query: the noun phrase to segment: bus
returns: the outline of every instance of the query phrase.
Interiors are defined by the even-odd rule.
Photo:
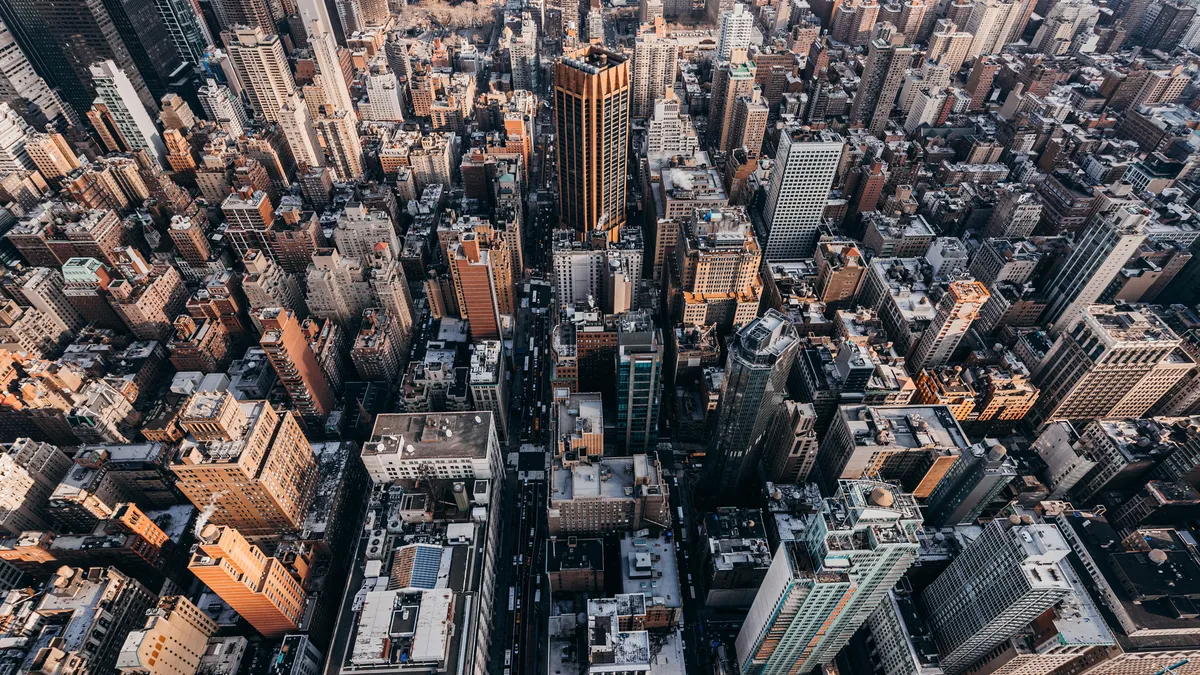
[[[527,373],[529,372],[530,362],[530,356],[526,354],[524,364],[524,372]]]
[[[682,525],[685,522],[683,510],[681,506],[676,508],[677,509],[679,521]]]
[[[510,668],[512,659],[512,649],[505,649],[505,666]]]
[[[508,608],[510,612],[514,611],[515,607],[515,587],[510,586],[508,597]]]

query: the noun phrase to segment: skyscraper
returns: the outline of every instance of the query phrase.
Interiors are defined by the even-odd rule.
[[[723,12],[720,18],[720,29],[715,60],[731,60],[734,51],[740,49],[749,51],[754,19],[742,3],[735,3],[731,9]]]
[[[343,110],[329,111],[317,118],[315,122],[317,131],[324,143],[325,150],[330,165],[337,170],[338,177],[343,181],[356,181],[363,176],[363,155],[361,141],[356,127],[357,117],[351,112]]]
[[[757,474],[762,441],[786,394],[786,383],[799,343],[798,335],[790,320],[777,310],[772,309],[745,326],[737,333],[726,364],[718,417],[707,462],[708,483],[735,494],[746,487]]]
[[[242,137],[245,130],[249,128],[250,120],[238,97],[226,86],[218,83],[212,79],[208,79],[206,84],[197,90],[197,95],[207,118],[214,122],[233,138]]]
[[[269,307],[258,312],[257,317],[264,330],[260,344],[278,375],[294,405],[306,422],[321,424],[335,405],[334,394],[292,310]]]
[[[755,86],[756,67],[753,62],[749,61],[745,50],[740,48],[735,50],[730,60],[720,62],[714,67],[712,96],[710,104],[708,136],[709,146],[724,153],[733,148],[734,138],[740,136],[734,126],[736,104],[739,98],[750,96]]]
[[[211,523],[236,528],[246,536],[267,537],[300,530],[312,499],[317,482],[317,466],[313,451],[294,413],[277,411],[269,402],[260,400],[237,401],[229,391],[195,393],[183,407],[179,420],[180,426],[196,441],[177,454],[171,465],[179,490],[199,509],[211,509]]]
[[[572,229],[581,240],[598,230],[605,232],[611,242],[619,241],[619,232],[626,219],[630,90],[630,68],[625,56],[594,46],[572,57],[565,57],[555,65],[555,106],[557,125],[557,145],[560,219],[563,227]]]
[[[656,448],[664,347],[661,332],[655,325],[650,315],[638,311],[624,314],[618,329],[616,366],[617,372],[617,432],[626,454],[644,453]]]
[[[1063,331],[1033,372],[1033,381],[1041,390],[1041,395],[1030,411],[1029,417],[1036,426],[1056,419],[1074,420],[1121,417],[1140,417],[1196,365],[1180,347],[1181,340],[1158,316],[1144,308],[1123,306],[1092,305],[1084,308],[1082,316],[1070,330]]]
[[[176,51],[183,60],[195,64],[201,63],[206,49],[215,43],[197,0],[154,0],[168,35]]]
[[[1041,317],[1042,324],[1050,324],[1051,332],[1056,335],[1072,328],[1086,306],[1096,302],[1133,254],[1145,240],[1144,227],[1149,218],[1139,207],[1127,206],[1097,219],[1081,234],[1066,262],[1045,288],[1047,306]]]
[[[461,313],[470,323],[470,332],[473,339],[500,339],[500,316],[496,273],[491,249],[481,245],[480,234],[472,231],[460,234],[457,242],[450,248],[450,261]]]
[[[281,109],[292,101],[297,91],[293,76],[278,35],[266,32],[260,27],[239,26],[221,34],[227,48],[231,62],[255,111],[263,116],[269,122],[279,121]]]
[[[0,21],[0,101],[6,102],[20,112],[25,109],[23,113],[27,118],[37,118],[34,124],[37,128],[42,128],[42,120],[53,123],[66,114],[70,120],[74,117],[74,111],[68,108],[49,87],[44,79],[35,72],[34,68],[14,36],[6,24]],[[24,105],[17,105],[19,100]]]
[[[919,546],[917,535],[922,523],[919,509],[913,495],[903,494],[895,484],[865,480],[840,482],[836,495],[824,501],[820,512],[808,516],[802,539],[782,541],[734,643],[742,675],[783,675],[810,672],[831,661],[876,608],[917,557]]]
[[[941,657],[939,664],[948,675],[957,675],[989,651],[1012,636],[1073,591],[1059,564],[1071,551],[1060,532],[1054,525],[1022,523],[1021,517],[1012,516],[1017,522],[1001,519],[991,521],[982,532],[919,597],[926,611]]]
[[[274,20],[267,0],[211,0],[211,4],[222,29],[232,31],[238,26],[248,26],[252,28],[261,28],[264,33],[272,34],[276,32]]]
[[[678,70],[678,59],[679,45],[676,39],[667,35],[663,19],[657,18],[653,25],[643,25],[637,35],[633,57],[633,72],[631,80],[632,92],[631,117],[644,118],[651,116],[657,100],[668,95],[674,84]]]
[[[126,145],[133,151],[144,150],[162,166],[167,166],[165,146],[153,120],[141,104],[136,91],[126,73],[119,69],[113,61],[107,60],[93,64],[90,69],[97,95],[97,100],[103,103]]]
[[[170,673],[193,672],[198,668],[207,648],[208,638],[217,632],[217,624],[206,614],[184,596],[174,595],[165,595],[160,598],[156,607],[148,611],[145,626],[129,632],[117,658],[116,668],[122,672],[136,672],[148,675],[166,675]]]
[[[868,50],[868,56],[859,88],[855,96],[851,111],[851,118],[866,123],[871,134],[878,135],[885,130],[905,76],[917,51],[913,47],[904,47],[905,37],[888,21],[876,25]]]
[[[1008,457],[1006,448],[993,439],[986,439],[984,443],[975,445],[962,453],[931,494],[924,510],[925,522],[934,527],[955,526],[961,524],[973,524],[981,513],[1018,474],[1016,463]]]
[[[343,111],[352,115],[354,110],[343,71],[338,59],[337,48],[324,0],[301,0],[296,4],[304,23],[309,45],[319,70],[314,79],[321,92],[324,105],[331,115]]]
[[[156,77],[152,68],[149,75],[144,70],[152,65],[144,51],[136,56],[133,51],[142,44],[136,35],[129,35],[128,21],[119,25],[110,9],[110,5],[124,13],[125,8],[122,2],[105,3],[100,0],[65,0],[50,2],[39,0],[7,0],[5,7],[8,27],[17,35],[30,58],[40,63],[49,85],[59,88],[81,118],[91,106],[96,94],[90,70],[91,64],[111,59],[129,78],[138,98],[148,110],[157,110],[156,100],[164,93],[159,86],[152,92],[145,77]],[[151,5],[148,12],[157,20],[157,12]],[[163,37],[168,49],[171,43]],[[133,6],[129,10],[138,13]]]
[[[764,215],[767,231],[766,244],[764,254],[767,260],[778,261],[812,257],[816,247],[819,227],[843,150],[844,142],[838,134],[823,130],[814,131],[804,127],[790,127],[781,133],[768,188],[767,206]]]
[[[1015,41],[1023,28],[1020,24],[1030,0],[976,0],[964,28],[965,32],[971,33],[974,37],[972,44],[967,53],[967,58],[985,55],[999,54],[1009,42]]]
[[[299,582],[277,558],[265,556],[260,549],[248,541],[234,528],[217,526],[210,523],[202,528],[188,566],[191,572],[267,639],[281,638],[287,633],[298,629],[304,614],[307,598]]]
[[[978,281],[953,281],[937,303],[933,320],[923,333],[914,350],[912,358],[908,362],[911,372],[918,373],[925,368],[935,368],[946,364],[958,346],[989,297],[986,287]]]

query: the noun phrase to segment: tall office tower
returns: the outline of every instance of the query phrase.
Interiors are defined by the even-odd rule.
[[[246,26],[261,29],[264,34],[273,34],[277,32],[276,25],[269,6],[269,0],[210,0],[210,4],[213,8],[221,28],[227,31],[234,31],[237,27]]]
[[[26,139],[33,129],[5,102],[1,102],[0,107],[0,175],[6,175],[14,172],[32,169],[34,165],[26,149]]]
[[[967,54],[968,58],[1001,53],[1007,44],[1016,40],[1019,36],[1018,28],[1029,0],[976,0],[964,28],[965,31],[973,35],[972,44]]]
[[[233,138],[240,138],[250,128],[250,119],[237,96],[226,86],[218,83],[212,79],[208,79],[206,84],[197,90],[197,95],[207,118],[214,122]]]
[[[557,148],[561,225],[574,231],[581,241],[597,230],[607,233],[610,242],[619,242],[619,233],[626,219],[630,90],[630,68],[625,56],[591,45],[583,52],[572,57],[565,57],[555,64],[555,117],[557,121]]]
[[[746,147],[748,153],[761,154],[769,115],[769,108],[766,100],[762,97],[760,89],[755,87],[749,96],[741,96],[736,99],[732,124],[733,132],[729,141],[729,150]]]
[[[388,0],[359,0],[362,18],[364,23],[369,26],[383,26],[391,15]]]
[[[94,62],[111,60],[128,75],[140,100],[147,110],[156,110],[156,100],[165,93],[164,80],[180,63],[151,0],[127,0],[123,2],[101,2],[97,0],[64,0],[60,2],[41,2],[37,0],[8,0],[9,17],[20,25],[8,25],[22,40],[28,56],[38,64],[49,85],[58,88],[80,116],[88,110],[95,96],[89,68]]]
[[[655,326],[651,315],[641,312],[627,312],[622,316],[618,328],[616,361],[617,379],[616,397],[617,403],[617,432],[620,445],[626,454],[646,453],[657,448],[658,413],[660,402],[664,344],[661,330]]]
[[[1041,317],[1041,323],[1050,325],[1051,334],[1057,335],[1071,329],[1085,307],[1096,302],[1104,291],[1146,239],[1144,231],[1149,219],[1140,208],[1129,206],[1099,217],[1091,226],[1084,230],[1073,247],[1071,255],[1044,289],[1047,305]]]
[[[367,103],[360,101],[359,110],[364,120],[399,122],[404,121],[404,108],[399,81],[395,73],[389,70],[384,60],[377,56],[370,65],[366,76],[365,91],[367,95]]]
[[[154,0],[168,35],[176,51],[184,61],[194,64],[202,63],[207,49],[215,44],[214,40],[197,0]]]
[[[1148,49],[1162,49],[1167,52],[1182,42],[1194,21],[1197,11],[1195,7],[1187,3],[1176,0],[1169,0],[1159,3],[1152,3],[1146,17],[1142,22],[1146,29],[1140,43]]]
[[[68,121],[74,121],[74,111],[68,109],[42,77],[38,75],[7,25],[0,20],[0,101],[6,102],[24,115],[36,128],[43,128],[45,123],[58,121],[66,112]]]
[[[365,381],[375,381],[390,382],[398,381],[404,374],[401,368],[403,346],[402,337],[394,321],[384,309],[379,307],[364,309],[359,331],[350,351],[350,358],[360,378]]]
[[[844,142],[840,135],[824,130],[816,131],[792,127],[781,132],[769,183],[767,205],[764,217],[767,230],[767,240],[764,255],[768,261],[783,261],[812,257],[817,244],[819,228],[832,184],[843,152]]]
[[[203,527],[188,565],[191,572],[267,639],[277,639],[298,629],[304,614],[307,598],[300,583],[279,559],[267,556],[256,546],[252,544],[237,530],[231,527],[219,527],[210,523]]]
[[[252,249],[241,255],[246,272],[241,284],[250,310],[261,310],[274,307],[289,311],[297,317],[308,315],[303,288],[294,275],[287,273],[264,252],[258,249]],[[251,317],[261,334],[263,327],[258,317],[258,311],[253,311]]]
[[[700,148],[699,138],[689,115],[680,114],[680,101],[672,92],[665,97],[654,101],[654,112],[648,123],[645,154],[662,153],[692,157]]]
[[[897,27],[910,44],[921,41],[920,35],[922,27],[926,24],[925,17],[928,10],[928,4],[923,0],[904,0],[901,6],[901,10]]]
[[[973,37],[970,33],[959,30],[955,23],[947,19],[939,19],[931,38],[925,55],[927,59],[947,68],[951,74],[957,73],[968,56]]]
[[[356,127],[357,117],[351,112],[341,110],[334,112],[328,110],[315,120],[317,133],[323,141],[327,158],[330,166],[336,169],[339,179],[347,182],[356,181],[363,176],[363,155],[361,141]]]
[[[871,38],[871,31],[878,21],[880,7],[877,0],[855,0],[838,4],[831,19],[831,35],[835,41],[858,46],[869,44]]]
[[[18,438],[13,443],[0,446],[0,525],[0,532],[18,536],[24,530],[43,530],[52,527],[53,520],[48,508],[49,499],[72,466],[71,456],[48,443],[36,442],[29,438]]]
[[[334,6],[344,36],[349,36],[354,32],[363,30],[365,27],[361,4],[362,0],[334,0]]]
[[[538,91],[538,33],[537,24],[528,12],[523,12],[519,21],[505,27],[503,46],[507,45],[513,90]],[[514,24],[519,32],[511,30]]]
[[[56,132],[50,133],[32,132],[26,138],[25,149],[31,160],[46,180],[56,183],[72,171],[80,167],[79,161],[70,145],[62,135]]]
[[[302,330],[293,311],[276,307],[263,309],[256,313],[257,321],[264,328],[260,343],[294,405],[306,422],[321,425],[336,403],[332,389],[309,345],[308,339]]]
[[[1125,306],[1092,305],[1083,309],[1083,314],[1070,330],[1063,331],[1034,371],[1032,380],[1042,391],[1028,416],[1036,426],[1057,419],[1074,420],[1122,417],[1140,417],[1196,364],[1179,347],[1181,342],[1174,332],[1154,313],[1144,308]]]
[[[932,369],[946,364],[990,296],[985,286],[977,281],[953,281],[937,303],[933,320],[922,334],[908,363],[911,372],[918,373],[923,369]]]
[[[54,268],[34,267],[18,277],[19,286],[12,292],[22,304],[30,306],[38,310],[42,315],[55,324],[60,332],[76,333],[86,325],[84,318],[70,303],[63,291],[65,282],[60,271]]]
[[[815,424],[817,415],[812,404],[785,400],[780,411],[773,421],[763,453],[763,463],[766,479],[775,483],[792,485],[806,482],[816,462],[819,445]]]
[[[358,259],[364,262],[370,259],[371,254],[377,244],[384,243],[394,252],[401,249],[391,218],[386,211],[378,210],[369,210],[360,203],[350,202],[339,216],[333,232],[334,244],[340,255]]]
[[[189,104],[177,94],[169,93],[162,98],[159,115],[159,120],[165,130],[169,129],[180,130],[185,132],[195,125],[196,118]]]
[[[891,24],[886,22],[877,25],[868,49],[868,55],[862,79],[851,109],[852,119],[867,123],[868,130],[874,135],[879,135],[885,130],[906,73],[912,63],[913,57],[919,50],[904,46],[904,36]]]
[[[129,632],[117,658],[116,669],[123,673],[139,673],[143,675],[170,675],[197,671],[208,646],[208,639],[217,632],[218,626],[211,618],[184,596],[176,595],[163,595],[156,606],[148,611],[144,627]]]
[[[977,59],[972,66],[969,76],[966,91],[971,96],[970,111],[982,110],[991,93],[993,81],[1000,68],[1000,62],[992,56],[984,56]]]
[[[98,100],[104,104],[125,143],[131,151],[144,150],[162,166],[166,166],[166,149],[155,123],[140,102],[138,95],[126,73],[119,69],[113,61],[109,60],[92,64],[90,68]]]
[[[893,484],[868,480],[840,481],[836,495],[824,501],[820,512],[809,516],[801,539],[782,541],[734,643],[742,675],[807,674],[832,661],[916,559],[919,546],[917,535],[923,522],[915,499]]]
[[[314,83],[321,92],[323,104],[330,113],[345,112],[352,115],[354,110],[344,73],[339,62],[336,44],[332,28],[329,23],[327,9],[323,0],[300,0],[297,4],[297,8],[303,20],[309,46],[317,66],[317,72],[313,77]]]
[[[762,260],[762,251],[754,235],[750,217],[742,207],[721,207],[712,209],[697,208],[685,219],[678,233],[682,235],[674,245],[674,265],[668,265],[671,275],[672,295],[669,299],[671,316],[680,317],[685,325],[698,326],[714,325],[739,328],[757,317],[763,287],[759,279]]]
[[[1058,566],[1071,551],[1057,526],[1046,524],[1022,524],[1019,517],[1011,516],[1019,522],[999,519],[988,522],[983,531],[920,596],[941,656],[939,666],[949,675],[962,673],[978,659],[1025,627],[1072,592],[1071,584]]]
[[[642,26],[638,33],[635,45],[633,60],[631,117],[646,118],[652,114],[656,101],[666,96],[672,89],[677,76],[679,47],[676,39],[667,35],[664,23],[661,18],[656,20],[652,26]]]
[[[308,108],[298,95],[293,95],[285,106],[280,109],[278,123],[297,166],[305,170],[325,166],[326,158],[319,137]]]
[[[230,60],[253,108],[269,122],[279,122],[280,110],[291,101],[297,90],[279,35],[266,33],[262,28],[241,25],[222,33],[222,39],[226,45]]]
[[[972,446],[969,451],[964,451],[950,468],[930,496],[923,511],[926,524],[936,527],[950,527],[962,524],[973,524],[983,511],[1018,475],[1017,465],[1007,454],[1007,449],[993,439],[985,439],[984,443]]]
[[[727,61],[732,59],[735,50],[749,51],[754,19],[743,3],[735,3],[731,9],[722,13],[720,19],[720,30],[715,61]]]
[[[708,119],[708,145],[718,151],[726,152],[734,148],[733,141],[737,131],[733,125],[736,103],[739,97],[750,96],[754,88],[757,69],[754,63],[748,60],[745,50],[737,49],[730,60],[721,62],[714,67],[712,94]]]
[[[457,242],[452,243],[449,249],[449,259],[461,316],[468,320],[472,338],[476,340],[501,339],[500,309],[498,295],[498,282],[491,249],[480,245],[480,234],[476,232],[464,232],[458,236]]]
[[[751,484],[756,477],[764,438],[787,393],[786,383],[799,343],[798,335],[790,320],[777,310],[772,309],[738,330],[726,364],[721,393],[718,418],[708,458],[708,483],[732,495],[752,493]]]

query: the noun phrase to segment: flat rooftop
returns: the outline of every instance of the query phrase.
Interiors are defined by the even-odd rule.
[[[890,406],[873,406],[851,405],[839,407],[838,413],[860,445],[892,445],[909,448],[933,447],[967,449],[971,444],[947,405]]]
[[[458,457],[485,458],[488,453],[492,421],[490,412],[483,411],[444,413],[410,413],[382,414],[377,416],[370,441],[363,445],[362,456],[397,454],[403,449],[406,458],[415,460],[451,456]]]

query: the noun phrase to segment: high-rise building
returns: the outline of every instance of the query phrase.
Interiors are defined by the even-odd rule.
[[[724,153],[734,148],[734,137],[739,137],[738,130],[734,125],[736,105],[739,98],[751,96],[754,90],[757,70],[754,62],[750,61],[744,49],[736,49],[729,61],[722,61],[714,66],[712,95],[710,104],[708,136],[709,147]]]
[[[304,293],[301,285],[294,275],[288,273],[260,249],[250,249],[242,257],[246,272],[242,280],[242,289],[246,296],[248,307],[252,310],[257,310],[275,307],[290,311],[296,316],[307,316]],[[252,319],[261,333],[262,325],[257,312],[252,311]]]
[[[197,95],[207,118],[214,122],[233,138],[242,137],[250,125],[249,117],[237,96],[225,85],[218,83],[210,78],[206,84],[197,90]]]
[[[714,59],[724,61],[732,59],[734,51],[739,49],[749,51],[754,21],[753,17],[742,3],[735,3],[731,9],[722,13],[720,19],[720,28],[717,49]]]
[[[741,206],[708,209],[696,208],[680,227],[681,241],[675,244],[675,264],[669,267],[678,276],[672,280],[673,297],[669,298],[674,316],[681,317],[684,324],[697,326],[712,325],[741,327],[757,316],[763,289],[759,277],[762,259],[762,252],[754,235],[749,216]]]
[[[678,58],[679,48],[678,41],[667,34],[664,22],[660,18],[651,25],[643,25],[638,32],[634,49],[631,81],[632,93],[630,117],[645,118],[651,115],[658,100],[666,96],[672,90],[678,70]]]
[[[818,448],[818,439],[815,427],[816,414],[812,404],[785,400],[779,413],[775,416],[763,453],[763,466],[768,481],[790,485],[805,482],[816,463]]]
[[[286,411],[280,412],[263,400],[236,400],[232,393],[207,391],[194,394],[184,406],[179,419],[180,426],[195,439],[178,453],[171,465],[179,489],[193,504],[209,513],[211,523],[235,528],[251,537],[270,537],[299,530],[313,497],[317,481],[317,464],[311,447],[295,415]]]
[[[868,50],[868,55],[862,78],[850,112],[851,118],[866,123],[871,134],[878,135],[885,130],[905,76],[912,64],[913,56],[919,52],[912,47],[905,47],[905,37],[889,21],[876,25]]]
[[[365,89],[368,101],[359,103],[359,110],[365,120],[400,122],[404,121],[404,107],[401,95],[401,88],[396,74],[388,69],[382,58],[377,56],[370,66],[366,78]]]
[[[65,284],[62,274],[58,269],[38,267],[30,270],[19,278],[20,285],[16,292],[28,305],[36,309],[56,325],[61,332],[69,332],[73,334],[83,328],[86,323],[83,316],[70,303],[63,291]]]
[[[499,265],[494,263],[491,248],[481,245],[481,232],[462,232],[449,251],[449,258],[461,315],[470,322],[470,331],[473,339],[501,339],[500,309],[497,273]]]
[[[840,482],[836,495],[826,500],[818,513],[808,515],[802,538],[782,541],[734,643],[742,675],[765,675],[810,672],[832,661],[916,559],[919,546],[917,535],[923,521],[915,499],[890,483],[864,480]]]
[[[735,495],[756,477],[762,448],[761,443],[786,394],[786,382],[800,341],[795,328],[785,315],[773,309],[744,326],[736,335],[727,360],[721,392],[718,418],[706,464],[710,483]]]
[[[973,37],[970,33],[960,30],[954,22],[948,19],[939,19],[930,40],[925,56],[928,60],[946,68],[952,74],[957,73],[968,56]]]
[[[50,529],[53,522],[47,506],[51,495],[72,465],[70,457],[53,445],[28,438],[19,438],[12,443],[4,445],[0,451],[0,531],[13,535],[19,535],[22,531]]]
[[[657,446],[658,413],[660,404],[664,344],[661,331],[655,325],[650,315],[642,312],[628,312],[623,316],[619,326],[616,365],[617,434],[627,455],[653,451]]]
[[[213,0],[211,4],[222,29],[232,31],[238,26],[247,26],[260,29],[267,34],[275,33],[276,28],[268,0]]]
[[[647,155],[661,153],[691,157],[695,155],[700,146],[698,135],[689,115],[680,113],[680,102],[673,92],[653,102],[653,113],[648,123],[645,151]]]
[[[170,62],[179,63],[151,0],[106,3],[93,0],[64,0],[60,2],[41,2],[37,0],[9,0],[5,3],[7,24],[26,48],[26,54],[45,77],[50,86],[58,88],[80,118],[91,107],[96,95],[89,66],[97,62],[111,60],[127,75],[138,98],[147,110],[156,110],[156,100],[165,93],[160,76],[174,68]]]
[[[968,58],[986,55],[1000,54],[1008,43],[1015,41],[1023,28],[1021,24],[1025,9],[1030,3],[1026,0],[976,0],[964,27],[965,31],[973,35],[973,41],[967,53]]]
[[[971,326],[989,297],[987,289],[979,281],[953,281],[937,303],[933,320],[923,333],[914,350],[912,357],[907,362],[911,372],[916,373],[925,368],[935,368],[946,364]]]
[[[1181,341],[1162,319],[1148,309],[1134,306],[1091,305],[1085,308],[1081,317],[1070,330],[1062,332],[1033,372],[1033,382],[1041,388],[1041,395],[1030,411],[1029,417],[1036,426],[1056,419],[1081,420],[1121,417],[1140,417],[1196,365],[1180,347]]]
[[[25,115],[28,122],[30,118],[36,119],[32,126],[42,128],[43,124],[55,122],[65,116],[69,122],[76,116],[38,74],[7,25],[0,19],[0,100],[14,107],[21,100],[26,108]]]
[[[1125,207],[1100,217],[1084,230],[1072,249],[1071,255],[1045,287],[1047,306],[1041,318],[1041,323],[1050,325],[1051,333],[1057,335],[1071,329],[1086,307],[1098,301],[1104,291],[1146,239],[1144,229],[1150,218],[1137,207]]]
[[[274,307],[260,310],[255,316],[264,329],[260,344],[278,375],[294,405],[307,423],[322,423],[335,405],[334,394],[292,310]]]
[[[26,137],[25,149],[31,160],[44,178],[55,184],[69,173],[80,166],[78,158],[64,136],[58,133],[47,133],[33,132]]]
[[[962,524],[973,524],[983,511],[1018,474],[1016,463],[1007,454],[1007,449],[993,439],[985,439],[984,443],[974,445],[967,451],[963,452],[932,493],[923,511],[926,523],[934,527],[951,527]]]
[[[819,228],[836,171],[842,156],[844,143],[840,135],[827,131],[815,131],[804,128],[787,128],[781,134],[768,189],[767,204],[764,217],[767,233],[764,255],[770,261],[792,260],[812,256],[817,244]]]
[[[367,308],[363,313],[359,331],[350,352],[351,360],[360,378],[366,381],[394,382],[403,375],[401,368],[403,343],[399,330],[394,321],[383,308]]]
[[[630,91],[630,68],[626,57],[592,45],[581,53],[563,59],[555,65],[555,117],[557,121],[557,149],[561,223],[564,228],[572,229],[581,241],[597,230],[606,232],[610,241],[616,242],[626,219]]]
[[[939,665],[948,675],[958,675],[996,646],[1014,635],[1074,590],[1058,564],[1072,551],[1055,525],[1023,523],[1019,516],[1012,516],[1018,521],[1015,525],[1008,519],[995,519],[984,527],[982,532],[919,597],[926,612],[941,656]]]
[[[471,401],[476,410],[484,410],[492,412],[501,441],[507,438],[509,418],[509,385],[506,376],[504,342],[497,340],[484,340],[472,343],[470,368],[468,380],[471,390]]]
[[[166,595],[160,598],[157,605],[148,611],[144,628],[129,632],[117,658],[116,669],[123,673],[145,675],[169,675],[196,671],[207,649],[208,639],[217,632],[218,626],[212,619],[184,596]]]
[[[281,110],[292,101],[297,90],[291,70],[278,35],[260,27],[249,27],[243,22],[235,27],[229,27],[222,35],[232,65],[254,110],[269,122],[279,122]],[[239,2],[244,0],[222,0],[222,2]]]
[[[160,14],[167,33],[176,51],[183,60],[195,64],[202,63],[206,50],[215,44],[214,40],[197,0],[155,0],[155,4]]]
[[[972,66],[968,80],[966,91],[971,96],[970,111],[981,110],[991,94],[993,81],[1000,68],[999,60],[991,56],[983,56],[975,60]]]
[[[188,566],[189,570],[261,634],[268,639],[276,639],[298,629],[304,614],[307,598],[300,582],[279,559],[267,556],[233,527],[219,527],[211,523],[202,528]]]
[[[136,90],[126,73],[119,69],[113,61],[107,60],[90,65],[90,71],[99,102],[103,103],[129,151],[144,150],[162,166],[166,166],[166,149],[154,121],[141,104]]]
[[[327,110],[315,120],[315,127],[323,143],[330,166],[336,169],[339,178],[343,181],[355,181],[363,176],[363,155],[361,142],[356,128],[357,118],[353,113],[341,110],[332,113]]]

